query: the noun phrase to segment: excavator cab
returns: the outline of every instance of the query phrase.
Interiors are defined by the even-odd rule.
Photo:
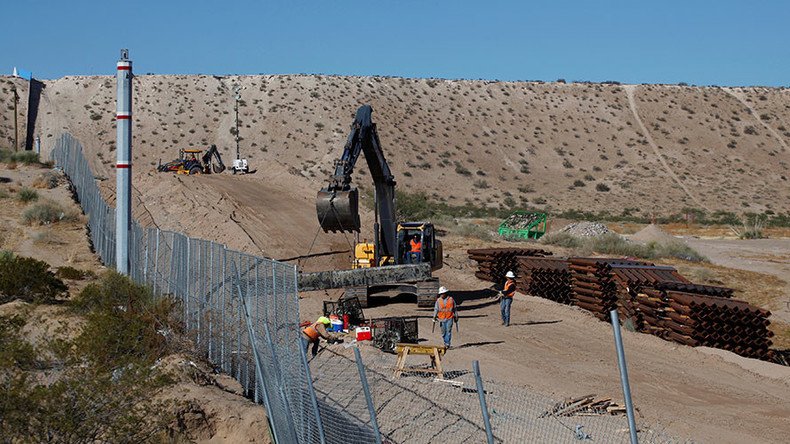
[[[442,242],[436,238],[433,224],[425,222],[400,222],[397,227],[397,243],[398,247],[397,260],[399,264],[412,264],[416,263],[427,262],[431,264],[431,269],[435,271],[442,268]]]

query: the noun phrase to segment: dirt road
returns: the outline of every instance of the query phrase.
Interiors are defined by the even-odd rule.
[[[712,263],[726,267],[771,274],[786,282],[786,290],[783,296],[774,306],[768,307],[772,312],[772,317],[790,323],[790,239],[760,239],[750,240],[728,239],[698,239],[690,238],[685,240],[690,246],[709,258]]]

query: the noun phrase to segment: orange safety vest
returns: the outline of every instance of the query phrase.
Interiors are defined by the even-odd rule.
[[[453,318],[454,304],[454,300],[450,297],[448,297],[443,304],[442,298],[437,299],[437,303],[439,304],[439,308],[437,317],[441,320],[447,320]]]
[[[516,285],[514,280],[510,279],[508,279],[504,285],[503,294],[504,297],[513,298],[514,295],[516,290]]]
[[[320,339],[320,335],[319,333],[315,327],[317,323],[317,322],[307,326],[307,327],[303,329],[303,333],[305,333],[312,341],[316,341]]]
[[[411,248],[411,252],[413,253],[417,253],[421,252],[421,245],[422,247],[421,241],[410,240]]]

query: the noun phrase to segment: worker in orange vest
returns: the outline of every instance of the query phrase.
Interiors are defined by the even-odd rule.
[[[453,322],[458,319],[455,301],[449,294],[449,290],[443,286],[438,290],[438,297],[436,301],[434,309],[433,322],[439,320],[443,339],[445,347],[450,348],[451,344],[452,330]]]
[[[501,311],[502,325],[506,326],[510,326],[510,312],[513,299],[516,290],[515,275],[511,270],[506,273],[506,280],[503,289],[500,293],[500,307]]]
[[[330,319],[324,316],[320,316],[316,322],[306,327],[302,331],[302,336],[305,343],[305,354],[312,344],[312,355],[314,358],[317,354],[320,340],[322,338],[328,341],[337,339],[337,335],[334,334],[327,331],[327,328],[331,323]]]
[[[421,262],[422,250],[422,243],[419,235],[415,235],[410,241],[410,250],[408,254],[410,263],[417,263]]]

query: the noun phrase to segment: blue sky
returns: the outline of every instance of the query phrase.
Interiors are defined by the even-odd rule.
[[[10,73],[13,65],[32,71],[37,78],[53,78],[76,74],[113,74],[120,47],[128,47],[137,73],[176,74],[259,74],[307,73],[517,80],[615,80],[627,83],[686,83],[704,85],[790,85],[790,2],[786,1],[587,1],[395,1],[326,0],[322,1],[154,1],[10,0],[3,5],[3,37],[0,41],[0,73]]]

